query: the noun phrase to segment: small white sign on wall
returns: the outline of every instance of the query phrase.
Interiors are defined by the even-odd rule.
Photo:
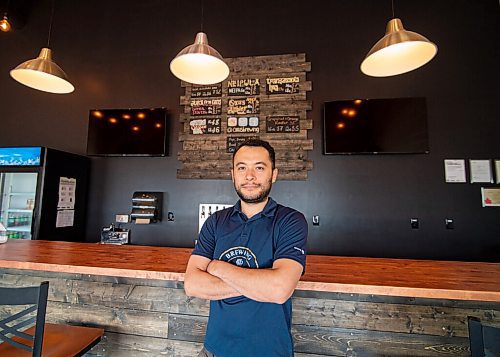
[[[444,159],[445,173],[445,181],[448,183],[466,183],[465,160],[463,159]]]
[[[74,178],[60,177],[58,197],[58,202],[57,209],[74,209],[75,205],[76,193],[76,179]]]
[[[74,212],[76,212],[72,209],[67,209],[69,210],[59,210],[57,211],[56,222],[56,228],[67,227],[72,227],[74,224]]]
[[[484,183],[493,183],[493,178],[492,173],[491,164],[490,160],[470,160],[470,173],[471,183],[477,183],[475,182]]]
[[[199,232],[200,232],[203,225],[208,218],[210,216],[216,212],[217,211],[230,207],[234,206],[230,204],[225,204],[203,203],[199,205],[199,212],[198,216],[199,220]]]

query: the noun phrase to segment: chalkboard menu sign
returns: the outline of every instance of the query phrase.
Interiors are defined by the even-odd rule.
[[[307,93],[312,90],[312,83],[307,80],[307,74],[311,69],[311,63],[306,61],[305,53],[232,58],[224,58],[230,69],[229,78],[221,83],[210,85],[183,84],[185,91],[180,98],[180,103],[183,108],[179,115],[180,128],[179,141],[182,143],[178,158],[182,165],[177,171],[177,179],[231,179],[231,157],[238,145],[250,138],[258,138],[268,141],[276,151],[280,179],[289,180],[306,180],[309,172],[313,167],[312,161],[307,158],[308,151],[313,150],[313,140],[307,137],[313,126],[313,120],[307,116],[312,107],[312,102],[307,99]]]
[[[300,120],[299,116],[271,116],[266,119],[266,133],[300,133]]]
[[[191,89],[191,98],[195,98],[216,97],[221,97],[222,95],[222,87],[221,83],[218,84],[210,86],[193,86]]]
[[[190,127],[190,134],[196,135],[209,134],[221,134],[221,118],[200,118],[198,119],[191,119],[189,123]]]
[[[220,115],[222,112],[222,99],[192,99],[190,104],[191,108],[191,115],[195,116],[202,115]]]
[[[241,137],[227,137],[227,148],[226,152],[229,153],[234,153],[234,152],[238,146],[239,145],[247,140],[252,139],[259,139],[259,137],[257,136],[245,136]]]
[[[293,94],[299,92],[299,85],[300,79],[296,76],[292,77],[268,78],[266,78],[266,94],[270,95],[277,94]]]
[[[229,116],[227,124],[227,134],[236,133],[260,133],[259,122],[259,117],[254,116],[248,117],[237,117]]]
[[[254,79],[240,79],[228,80],[227,84],[228,86],[228,96],[241,96],[260,95],[260,82],[258,78]]]
[[[228,102],[227,115],[249,114],[258,114],[260,111],[260,102],[259,97],[246,97],[248,98],[236,99],[229,99]]]

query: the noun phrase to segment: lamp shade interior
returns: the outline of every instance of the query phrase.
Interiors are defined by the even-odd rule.
[[[230,71],[228,65],[224,62],[222,57],[218,51],[209,45],[207,35],[203,32],[197,32],[194,43],[182,49],[170,63],[170,70],[176,77],[186,82],[194,84],[205,85],[220,83],[228,77]]]
[[[214,84],[221,82],[227,78],[229,74],[229,69],[226,63],[217,57],[211,55],[200,53],[187,53],[178,56],[171,61],[170,68],[173,74],[178,78],[189,83],[204,85]]]
[[[70,83],[63,79],[51,74],[39,71],[30,69],[15,69],[10,72],[11,76],[17,81],[31,88],[47,92],[58,94],[62,94],[69,93],[74,91],[74,86]]]
[[[411,71],[422,66],[431,60],[437,54],[437,46],[426,38],[418,33],[410,31],[404,29],[402,22],[399,18],[393,18],[387,23],[385,35],[373,46],[361,64],[361,71],[367,75],[377,77],[383,77],[397,75]]]
[[[361,71],[365,74],[372,76],[379,77],[392,76],[408,72],[418,68],[429,62],[433,58],[437,52],[437,47],[433,43],[421,41],[408,41],[390,45],[379,50],[367,56],[361,65]]]
[[[68,81],[65,73],[56,63],[52,61],[52,51],[48,48],[42,48],[38,57],[34,59],[26,61],[19,65],[14,69],[10,71],[11,77],[22,84],[34,89],[57,94],[64,94],[74,92],[74,86]]]

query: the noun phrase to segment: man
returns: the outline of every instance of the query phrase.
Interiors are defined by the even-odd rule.
[[[235,189],[240,199],[233,207],[219,211],[209,217],[202,228],[196,245],[188,263],[185,276],[185,290],[187,295],[210,300],[210,313],[204,347],[198,356],[239,357],[293,356],[293,342],[290,330],[291,324],[291,296],[304,270],[307,233],[307,224],[303,214],[278,204],[268,196],[278,174],[275,165],[275,153],[270,144],[262,140],[250,139],[239,146],[233,154],[233,166],[231,173]]]

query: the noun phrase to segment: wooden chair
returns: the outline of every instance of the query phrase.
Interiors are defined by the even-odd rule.
[[[81,356],[88,351],[100,341],[104,332],[102,328],[97,328],[45,323],[46,308],[49,282],[45,281],[38,286],[32,287],[4,288],[0,286],[0,305],[31,305],[26,308],[5,318],[5,312],[0,314],[0,342],[0,353],[0,357],[20,357],[25,356],[42,357],[58,357]]]
[[[471,357],[496,357],[500,356],[500,328],[491,326],[483,325],[479,319],[475,317],[468,316],[468,323]]]

